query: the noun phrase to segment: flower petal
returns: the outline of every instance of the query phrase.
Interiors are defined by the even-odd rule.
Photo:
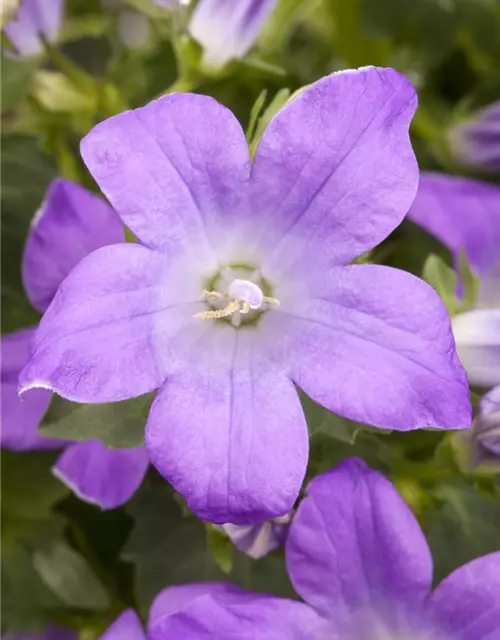
[[[125,240],[123,227],[117,215],[104,201],[80,186],[67,180],[59,179],[52,181],[44,202],[33,220],[24,251],[22,266],[23,281],[29,301],[42,313],[46,310],[53,298],[59,285],[82,258],[96,249],[109,244],[119,243]]]
[[[151,462],[186,500],[190,508],[200,517],[216,523],[246,524],[285,514],[292,508],[305,474],[308,454],[307,428],[298,396],[292,382],[258,351],[253,339],[255,331],[236,330],[228,324],[218,322],[204,342],[204,354],[200,345],[198,359],[194,353],[188,367],[170,376],[153,403],[146,430],[146,444]]]
[[[31,358],[20,378],[21,391],[36,387],[49,388],[65,398],[79,402],[110,402],[138,396],[153,390],[162,384],[166,376],[167,366],[176,364],[169,340],[175,343],[175,333],[188,324],[194,311],[189,308],[189,297],[198,298],[201,285],[190,277],[184,284],[182,271],[167,277],[169,266],[162,255],[138,244],[129,243],[101,248],[84,258],[61,285],[52,303],[42,319],[32,346]]]
[[[100,636],[99,640],[147,640],[139,618],[136,612],[132,609],[128,609],[121,614],[106,631],[105,633]]]
[[[4,31],[21,56],[40,55],[43,51],[42,35],[50,42],[54,42],[57,38],[61,26],[64,9],[64,0],[23,0],[14,20],[5,26]]]
[[[117,449],[108,449],[100,440],[90,440],[80,443],[72,444],[62,453],[53,469],[53,473],[81,499],[99,506],[103,509],[114,509],[126,503],[139,487],[146,473],[149,462],[144,447]]]
[[[189,24],[189,31],[193,38],[201,44],[204,50],[204,64],[216,68],[225,65],[231,58],[240,58],[250,49],[276,4],[276,0],[240,0],[236,3],[223,0],[201,0],[197,4]]]
[[[456,315],[452,324],[458,355],[468,374],[471,384],[486,387],[500,385],[500,309],[484,309],[470,311]]]
[[[485,170],[496,171],[500,170],[500,100],[474,113],[468,120],[452,129],[450,133],[451,146],[456,158],[464,165],[480,168]]]
[[[486,275],[500,259],[500,188],[486,183],[470,179],[431,173],[422,173],[420,180],[418,192],[408,215],[409,218],[435,236],[458,258],[460,250],[465,249],[468,260],[473,268],[481,275]]]
[[[3,448],[20,451],[48,449],[56,449],[66,445],[64,441],[56,439],[43,437],[38,432],[38,426],[49,406],[52,395],[49,390],[37,389],[30,392],[21,400],[18,395],[18,380],[20,372],[27,362],[29,355],[28,346],[35,334],[35,328],[20,330],[2,337],[1,344],[1,444]]]
[[[443,631],[449,633],[455,640],[494,640],[500,637],[500,551],[476,559],[458,568],[437,587],[430,600],[430,608],[436,618],[443,626]]]
[[[298,290],[283,293],[281,310],[288,315],[289,323],[285,330],[283,352],[289,355],[292,378],[311,398],[333,411],[351,419],[390,429],[407,430],[424,427],[445,428],[465,428],[471,425],[471,410],[467,379],[455,352],[449,316],[441,300],[431,287],[419,279],[403,271],[376,265],[353,265],[332,270],[320,280],[310,282],[309,291]]]
[[[307,603],[340,623],[343,615],[364,606],[383,607],[387,605],[395,610],[400,606],[419,605],[429,593],[432,579],[432,559],[424,536],[417,521],[391,483],[379,473],[371,470],[360,459],[349,459],[330,471],[317,476],[309,485],[306,498],[301,503],[290,528],[286,544],[286,560],[289,574],[296,590]]]
[[[225,230],[223,216],[236,215],[249,173],[249,153],[243,130],[232,113],[213,99],[205,96],[190,94],[170,94],[150,103],[142,108],[117,115],[97,125],[82,141],[81,150],[84,161],[101,188],[128,227],[147,245],[164,249],[171,255],[190,251],[196,260],[213,260],[211,248]]]
[[[409,139],[408,128],[417,103],[415,91],[409,81],[395,70],[369,67],[358,70],[339,72],[319,80],[292,99],[271,121],[258,146],[252,171],[254,225],[261,221],[261,244],[271,253],[264,268],[265,272],[284,272],[292,263],[297,268],[306,263],[309,273],[314,263],[319,270],[333,264],[344,264],[382,241],[403,219],[415,195],[418,181],[418,169]]]
[[[281,640],[285,638],[289,640],[326,640],[328,631],[328,623],[317,615],[312,609],[301,603],[245,591],[231,585],[206,583],[167,589],[159,596],[165,604],[172,597],[173,605],[167,605],[165,615],[158,615],[158,610],[150,621],[148,630],[151,640],[183,640],[187,638],[194,640],[212,637],[222,640],[232,640],[236,638],[243,640]]]

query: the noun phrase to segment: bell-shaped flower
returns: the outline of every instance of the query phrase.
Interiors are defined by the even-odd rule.
[[[274,8],[277,0],[240,0],[236,2],[225,0],[199,0],[189,23],[189,31],[193,38],[200,43],[204,50],[203,60],[207,67],[220,68],[232,59],[243,57],[254,43]]]
[[[5,25],[4,31],[19,57],[28,57],[40,55],[44,49],[43,38],[52,43],[57,40],[62,24],[64,13],[64,0],[22,0],[15,19]]]
[[[465,121],[457,125],[450,130],[450,142],[452,151],[455,157],[461,164],[484,171],[500,172],[500,100],[483,108],[474,113]]]
[[[144,447],[125,449],[107,449],[99,440],[77,443],[45,438],[38,433],[38,427],[50,404],[52,393],[46,388],[34,389],[20,399],[17,392],[19,374],[29,359],[29,344],[35,334],[36,327],[30,327],[2,336],[1,385],[2,402],[1,411],[2,422],[1,441],[2,448],[18,451],[65,448],[52,471],[81,498],[105,508],[113,508],[124,503],[138,488],[147,470],[148,460]],[[103,246],[124,241],[123,226],[114,211],[99,198],[74,183],[61,179],[53,182],[41,207],[34,217],[26,243],[22,263],[22,275],[27,297],[38,311],[43,312],[50,304],[58,287],[71,270],[84,256]]]
[[[243,590],[226,583],[204,583],[167,588],[158,595],[149,612],[147,636],[150,640],[200,640],[213,637],[219,640],[282,640],[491,640],[500,637],[500,551],[480,557],[458,568],[433,589],[432,584],[433,565],[430,550],[416,518],[390,482],[379,473],[371,470],[359,459],[350,459],[312,481],[291,525],[285,547],[286,563],[290,580],[302,601],[289,600]],[[106,633],[101,640],[144,640],[145,635],[134,612],[128,611]]]
[[[332,411],[358,421],[390,429],[470,427],[471,411],[466,375],[456,356],[449,316],[439,296],[427,284],[406,272],[378,265],[348,264],[384,239],[403,220],[417,189],[418,171],[407,130],[417,102],[410,81],[392,69],[367,68],[329,75],[301,92],[273,117],[262,137],[252,164],[244,132],[231,112],[209,96],[174,93],[100,123],[82,140],[81,151],[87,166],[121,218],[143,244],[126,243],[102,248],[85,258],[64,281],[39,326],[29,362],[20,376],[20,391],[46,387],[76,402],[109,402],[134,397],[159,388],[148,418],[145,441],[151,461],[199,516],[216,523],[248,524],[287,514],[291,510],[301,487],[308,459],[308,430],[296,387]]]

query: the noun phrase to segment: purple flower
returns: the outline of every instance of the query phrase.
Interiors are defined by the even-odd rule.
[[[476,112],[465,122],[453,128],[450,133],[450,141],[452,150],[456,158],[464,165],[490,171],[500,171],[500,100]]]
[[[46,387],[75,402],[109,402],[137,396],[160,387],[147,420],[146,443],[150,459],[200,517],[218,523],[249,524],[289,513],[299,492],[308,460],[308,432],[296,386],[329,409],[358,421],[401,431],[423,427],[459,428],[470,426],[470,404],[466,376],[456,357],[448,313],[436,293],[424,282],[405,272],[377,265],[344,265],[385,238],[402,220],[414,197],[419,174],[408,136],[408,125],[416,105],[415,92],[405,77],[391,69],[367,68],[330,75],[305,89],[272,119],[251,162],[244,133],[232,113],[208,96],[175,93],[98,124],[81,143],[83,159],[122,220],[143,243],[108,246],[86,257],[63,283],[37,330],[30,361],[19,378],[21,391]]]
[[[2,640],[77,640],[78,635],[76,631],[72,630],[53,624],[48,624],[45,628],[42,633],[36,634],[14,631],[7,631],[2,634]]]
[[[108,449],[99,441],[73,443],[44,437],[38,434],[38,426],[49,406],[52,394],[48,389],[41,388],[28,392],[21,401],[17,394],[18,377],[29,358],[29,343],[35,334],[35,327],[20,330],[2,337],[1,379],[2,383],[2,421],[1,444],[3,448],[19,451],[65,448],[54,468],[54,473],[83,499],[97,504],[104,508],[113,508],[125,502],[140,485],[149,464],[144,447],[128,449]],[[26,244],[22,264],[22,276],[27,296],[35,308],[42,312],[49,306],[59,285],[78,262],[85,256],[97,248],[124,240],[123,226],[114,211],[100,199],[76,184],[63,180],[56,180],[51,184],[44,203],[34,218]]]
[[[44,51],[43,38],[54,43],[58,37],[61,28],[64,11],[64,0],[22,0],[19,10],[15,19],[4,27],[5,33],[16,50],[18,56],[27,57],[40,55]]]
[[[193,38],[201,44],[204,50],[204,63],[208,66],[216,68],[224,66],[230,59],[243,57],[253,44],[274,8],[277,0],[239,0],[235,2],[231,0],[199,0],[189,25],[189,31]]]
[[[458,353],[461,361],[467,371],[472,384],[487,387],[500,385],[500,188],[489,184],[469,179],[435,174],[422,174],[417,195],[408,216],[439,239],[452,253],[456,264],[461,250],[465,250],[470,265],[480,278],[480,285],[477,308],[458,314],[453,320],[453,328]]]
[[[292,523],[286,544],[286,565],[291,580],[303,603],[250,592],[222,583],[195,584],[164,589],[155,600],[150,611],[147,637],[151,640],[193,640],[212,637],[218,640],[246,639],[279,640],[372,640],[379,637],[388,640],[490,640],[500,637],[500,552],[478,558],[457,569],[432,591],[432,558],[423,533],[413,514],[389,481],[357,459],[350,459],[312,481]],[[115,640],[125,636],[133,640],[140,640],[145,637],[133,613],[129,612],[104,635],[105,640]]]
[[[293,511],[285,516],[272,519],[261,523],[246,525],[237,525],[229,523],[219,526],[230,539],[236,548],[254,559],[262,558],[270,552],[280,547],[284,544],[293,515]]]

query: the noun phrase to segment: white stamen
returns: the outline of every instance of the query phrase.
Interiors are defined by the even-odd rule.
[[[247,280],[239,279],[234,279],[229,286],[228,291],[228,296],[233,299],[237,299],[246,302],[251,309],[258,309],[262,307],[264,300],[264,295],[259,286],[254,283]]]

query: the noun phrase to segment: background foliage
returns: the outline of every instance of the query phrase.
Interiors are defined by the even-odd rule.
[[[170,90],[193,90],[214,96],[236,113],[254,145],[270,117],[292,92],[334,70],[371,64],[393,66],[409,76],[419,91],[420,106],[412,126],[412,139],[422,169],[466,174],[455,162],[449,148],[449,130],[471,110],[500,98],[500,2],[490,0],[281,0],[257,45],[244,60],[234,61],[218,75],[207,76],[200,68],[200,48],[185,36],[185,20],[174,19],[144,0],[128,0],[150,19],[151,37],[147,48],[131,51],[118,39],[116,26],[120,8],[104,9],[98,0],[70,0],[60,50],[50,50],[43,60],[28,61],[2,57],[2,332],[34,324],[38,317],[25,298],[20,277],[20,259],[29,224],[52,177],[65,176],[97,191],[78,154],[78,142],[94,123],[126,108],[138,106]],[[234,550],[225,537],[187,512],[181,500],[151,468],[137,496],[124,507],[107,513],[80,501],[49,472],[57,452],[15,453],[2,451],[3,628],[37,632],[48,619],[78,629],[85,640],[95,638],[125,606],[134,606],[144,614],[157,591],[169,584],[208,579],[228,579],[245,587],[293,596],[280,551],[256,562]],[[422,523],[434,555],[436,581],[463,562],[500,547],[500,476],[460,471],[452,435],[436,432],[386,433],[355,424],[330,413],[304,398],[311,437],[310,476],[329,468],[345,457],[359,455],[394,481]],[[80,406],[55,398],[40,429],[48,435],[83,440],[98,437],[114,448],[140,444],[150,397],[112,406]],[[449,255],[436,241],[407,221],[372,254],[369,259],[423,274],[445,299],[455,288],[447,270]]]

